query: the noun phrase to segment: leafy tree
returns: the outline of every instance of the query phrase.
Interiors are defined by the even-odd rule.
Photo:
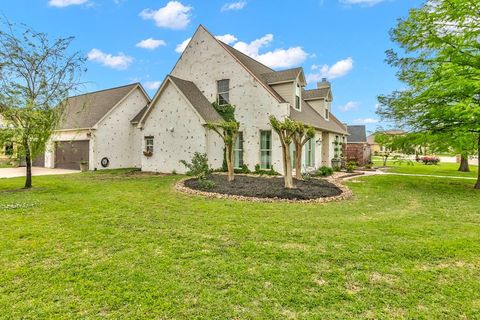
[[[229,104],[225,105],[220,105],[215,102],[212,105],[222,117],[223,120],[215,122],[211,122],[207,123],[207,128],[217,133],[222,139],[224,143],[225,147],[225,157],[227,165],[227,170],[228,172],[227,179],[229,182],[234,181],[234,148],[236,141],[238,133],[239,127],[239,123],[235,119],[234,112],[235,106]]]
[[[315,130],[310,126],[306,125],[303,123],[298,121],[294,121],[295,129],[292,138],[294,144],[295,152],[295,163],[296,179],[302,180],[301,166],[302,156],[302,151],[305,144],[311,139],[315,136]]]
[[[283,122],[278,120],[273,115],[269,117],[271,125],[274,130],[279,136],[282,148],[283,165],[284,173],[284,182],[285,188],[291,189],[296,187],[293,182],[292,171],[292,164],[289,147],[293,140],[293,136],[295,135],[297,127],[296,122],[286,117]]]
[[[85,59],[77,52],[69,55],[68,49],[74,37],[62,38],[51,41],[45,33],[37,32],[26,26],[19,27],[5,20],[0,31],[0,113],[9,125],[1,130],[0,142],[10,141],[16,145],[19,157],[25,158],[26,164],[26,175],[25,188],[32,188],[31,168],[33,159],[44,151],[46,143],[52,134],[61,116],[64,103],[70,92],[78,86],[78,77]]]
[[[427,132],[447,134],[457,133],[462,134],[472,133],[476,134],[477,151],[480,151],[480,79],[480,3],[476,0],[429,0],[420,8],[411,10],[407,18],[399,21],[398,25],[391,31],[391,38],[404,50],[404,54],[400,55],[392,50],[387,51],[387,63],[399,69],[397,77],[407,85],[406,89],[379,97],[380,107],[378,113],[384,118],[417,132]],[[480,170],[475,188],[480,189]]]

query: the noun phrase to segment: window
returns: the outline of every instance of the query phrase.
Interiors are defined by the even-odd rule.
[[[315,140],[316,139],[312,138],[305,144],[305,166],[310,167],[314,167],[315,165]]]
[[[4,154],[7,156],[13,156],[14,151],[13,144],[14,143],[7,142],[5,145],[5,149]]]
[[[329,119],[329,111],[328,106],[325,110],[325,119]]]
[[[237,168],[241,168],[243,165],[244,164],[243,159],[243,134],[242,132],[238,132],[238,133],[234,149],[234,167]]]
[[[290,145],[290,154],[292,165],[292,167],[295,167],[296,165],[295,154],[296,156],[295,148],[295,144],[292,142]]]
[[[301,93],[300,92],[301,90],[299,84],[296,84],[295,101],[295,109],[300,110],[300,97]]]
[[[145,137],[145,150],[146,152],[153,153],[154,149],[154,138],[151,136],[147,136],[149,137]]]
[[[272,154],[271,145],[271,131],[261,131],[260,134],[260,165],[261,169],[271,169],[271,158]]]
[[[223,79],[225,80],[221,80],[217,81],[217,101],[219,105],[224,105],[229,104],[229,79]]]

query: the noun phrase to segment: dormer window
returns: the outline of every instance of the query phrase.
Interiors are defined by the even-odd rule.
[[[296,82],[295,93],[295,109],[300,110],[300,106],[301,106],[300,102],[301,96],[301,89],[299,84],[297,83]]]
[[[219,105],[224,105],[229,104],[229,79],[225,79],[217,81],[217,101]]]

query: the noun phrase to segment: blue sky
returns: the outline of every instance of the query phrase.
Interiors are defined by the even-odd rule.
[[[303,66],[309,82],[309,87],[314,87],[317,80],[327,76],[332,83],[334,96],[333,111],[342,121],[351,124],[366,124],[370,131],[382,125],[375,114],[376,96],[403,87],[395,78],[395,70],[385,63],[385,50],[397,47],[390,41],[388,32],[395,24],[397,19],[406,16],[410,8],[421,5],[422,0],[324,0],[286,1],[254,0],[237,1],[221,0],[204,1],[184,0],[176,1],[144,0],[11,0],[2,2],[0,13],[13,22],[25,23],[53,37],[76,36],[71,49],[83,52],[89,59],[83,79],[87,84],[84,91],[97,90],[138,81],[144,85],[151,97],[162,80],[172,69],[181,52],[181,44],[192,35],[199,24],[203,24],[208,30],[230,44],[276,69]]]

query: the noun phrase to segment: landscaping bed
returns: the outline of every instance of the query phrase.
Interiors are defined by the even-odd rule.
[[[266,177],[243,175],[236,175],[234,182],[228,182],[225,175],[214,174],[209,178],[216,185],[209,189],[203,188],[195,178],[189,179],[183,182],[185,187],[202,192],[253,198],[268,199],[303,200],[310,200],[340,196],[343,192],[341,188],[333,183],[323,179],[295,180],[296,189],[284,189],[284,181],[282,177]]]

